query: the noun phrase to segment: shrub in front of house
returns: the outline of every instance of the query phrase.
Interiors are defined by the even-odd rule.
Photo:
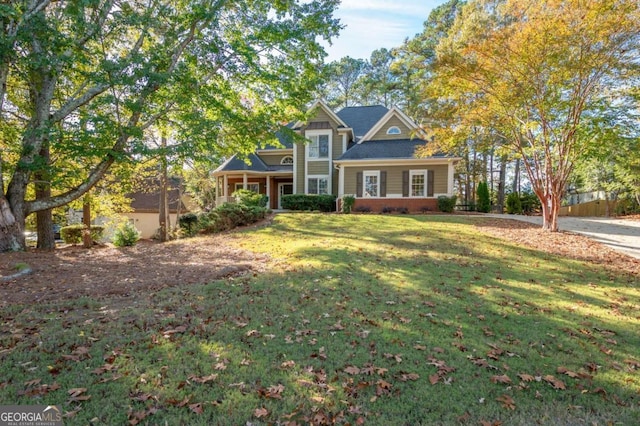
[[[525,192],[521,193],[520,197],[522,208],[523,214],[533,214],[541,209],[541,204],[539,199],[535,193],[531,192]]]
[[[455,196],[450,197],[446,196],[439,196],[437,200],[438,208],[441,212],[449,213],[453,213],[456,203],[457,197]]]
[[[477,187],[477,198],[478,196],[477,210],[478,212],[489,213],[491,209],[491,203],[489,191],[488,186],[486,182],[480,182]]]
[[[381,213],[386,214],[393,213],[396,209],[397,208],[389,206],[385,206],[381,209]]]
[[[84,225],[80,224],[65,226],[60,229],[60,235],[64,242],[68,244],[80,244],[82,241],[82,234],[84,229]],[[90,229],[91,237],[93,241],[98,241],[103,238],[104,227],[96,225],[91,225]]]
[[[250,206],[239,203],[225,203],[209,212],[201,214],[198,218],[198,228],[203,233],[214,233],[221,232],[232,229],[239,226],[245,226],[256,222],[264,218],[267,212],[266,208],[258,206]]]
[[[183,233],[187,236],[193,236],[198,228],[198,216],[194,213],[187,213],[180,216],[178,222],[179,226]]]
[[[257,193],[253,191],[243,189],[239,189],[232,193],[232,195],[235,199],[237,203],[243,204],[249,206],[256,206],[266,208],[268,202],[268,198],[266,195]]]
[[[372,210],[370,206],[362,205],[361,206],[357,206],[354,210],[355,212],[362,213],[370,213]]]
[[[332,212],[336,210],[336,196],[328,194],[313,195],[301,194],[284,195],[281,200],[283,209],[298,211],[311,211]]]
[[[523,211],[520,197],[518,193],[513,192],[509,193],[506,199],[506,212],[509,214],[522,214]]]
[[[356,200],[355,196],[351,195],[346,195],[342,197],[342,201],[341,205],[342,209],[342,213],[349,214],[352,210]]]
[[[112,242],[117,247],[133,246],[137,243],[140,238],[140,233],[133,224],[127,221],[122,223],[116,230],[114,234]]]

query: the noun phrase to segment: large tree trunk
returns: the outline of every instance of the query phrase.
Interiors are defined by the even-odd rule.
[[[497,202],[499,213],[504,213],[505,198],[506,176],[507,156],[502,156],[500,162],[500,169],[498,187],[497,198]]]
[[[37,249],[50,250],[55,249],[55,238],[53,230],[53,218],[51,209],[48,209],[36,212],[37,242]],[[44,139],[40,154],[43,169],[34,174],[35,182],[35,199],[45,199],[51,197],[51,190],[49,173],[46,170],[50,162],[50,151],[48,141]]]
[[[83,226],[84,226],[82,235],[83,237],[83,248],[91,248],[93,244],[91,233],[91,203],[90,205],[91,198],[89,194],[85,194],[83,201]]]
[[[512,188],[512,192],[515,193],[520,193],[520,187],[519,183],[520,179],[520,159],[516,159],[515,164],[514,174],[514,178]]]
[[[13,212],[7,199],[0,193],[0,252],[15,251],[23,251],[26,247],[23,224],[24,224],[24,217],[16,217]]]
[[[169,240],[169,214],[168,191],[168,168],[166,156],[166,151],[165,151],[161,160],[160,186],[159,209],[160,240],[160,241],[165,242]],[[163,151],[166,150],[167,142],[166,137],[162,136],[161,141]]]

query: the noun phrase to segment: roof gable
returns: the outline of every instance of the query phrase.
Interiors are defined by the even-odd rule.
[[[368,106],[346,107],[337,112],[338,116],[353,129],[354,135],[354,141],[358,141],[384,116],[388,113],[389,109],[381,105],[376,105],[374,106]]]
[[[393,107],[372,127],[369,130],[358,142],[358,145],[366,141],[373,140],[376,135],[382,130],[385,129],[385,138],[389,139],[386,135],[386,129],[391,126],[395,126],[400,127],[401,132],[408,132],[401,136],[396,139],[406,139],[413,136],[410,135],[415,132],[419,134],[420,132],[419,126],[410,118],[397,107]],[[377,139],[381,139],[379,134]]]
[[[334,122],[336,125],[336,127],[349,128],[349,126],[321,100],[317,100],[309,109],[309,111],[315,111],[315,119],[309,119],[310,122],[314,121],[318,121],[318,116],[320,121],[326,121],[327,118]],[[294,129],[298,129],[306,124],[301,121],[297,121],[293,127]]]

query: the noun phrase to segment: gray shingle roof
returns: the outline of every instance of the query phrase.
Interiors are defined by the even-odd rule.
[[[370,130],[389,110],[380,104],[375,106],[368,106],[346,107],[337,112],[338,117],[344,121],[347,125],[353,129],[354,133],[354,137],[356,142]]]
[[[380,140],[368,141],[355,145],[341,156],[338,160],[355,160],[378,159],[408,159],[419,158],[415,152],[418,147],[425,146],[426,142],[420,139],[403,139],[401,140]],[[434,155],[437,157],[445,157],[442,155]]]
[[[244,160],[235,155],[228,160],[216,169],[215,172],[230,171],[247,171],[264,172],[268,171],[268,166],[255,154],[249,154],[248,159],[251,164],[247,164]]]

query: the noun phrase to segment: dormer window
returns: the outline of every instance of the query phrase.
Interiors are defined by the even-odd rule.
[[[294,161],[292,156],[284,156],[281,161],[280,164],[283,165],[293,165]]]
[[[401,132],[400,128],[396,126],[391,126],[393,127],[389,127],[386,133],[389,135],[397,135],[401,134]]]

